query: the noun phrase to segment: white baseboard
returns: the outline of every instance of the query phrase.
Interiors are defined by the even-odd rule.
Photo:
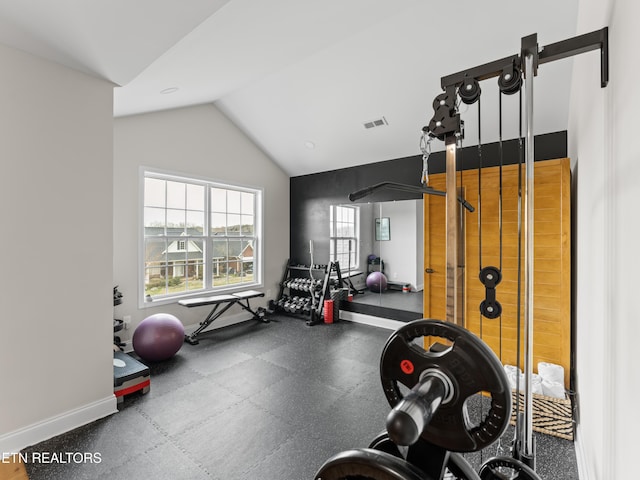
[[[575,429],[575,433],[574,446],[576,455],[576,459],[578,472],[578,480],[589,480],[592,478],[596,478],[591,476],[590,470],[588,465],[586,462],[586,457],[583,445],[581,429],[579,424],[576,424]]]
[[[25,448],[41,442],[117,412],[117,400],[114,394],[99,400],[82,406],[12,432],[0,436],[0,451],[4,454],[16,453]]]
[[[395,320],[372,316],[367,315],[350,311],[340,310],[340,319],[354,322],[383,328],[391,330],[396,330],[405,324],[405,323]]]

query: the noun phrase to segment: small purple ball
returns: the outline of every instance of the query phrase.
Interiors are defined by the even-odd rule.
[[[134,333],[132,341],[134,350],[143,360],[155,362],[169,359],[179,351],[184,341],[184,328],[179,319],[170,314],[162,313],[158,313],[145,318],[137,327]]]
[[[379,293],[385,291],[387,288],[387,278],[382,272],[376,271],[371,273],[367,276],[366,283],[368,289],[374,292]]]

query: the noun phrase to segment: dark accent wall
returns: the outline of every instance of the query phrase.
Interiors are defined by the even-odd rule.
[[[408,157],[290,178],[290,257],[295,263],[310,264],[309,241],[313,240],[314,250],[314,264],[327,264],[329,260],[329,207],[333,204],[346,204],[351,203],[348,198],[349,193],[379,183],[387,181],[419,186],[422,169],[422,155]],[[567,131],[562,131],[543,135],[535,136],[535,161],[567,157]],[[502,141],[502,153],[503,165],[517,163],[521,151],[524,152],[524,140],[521,149],[518,140]],[[360,200],[374,202],[422,198],[418,195],[386,190],[377,192]],[[462,169],[476,169],[479,165],[479,153],[477,145],[462,148],[462,154],[457,157]],[[500,143],[496,143],[482,145],[482,163],[483,167],[500,165]],[[433,152],[429,159],[429,174],[443,173],[445,169],[445,152]]]

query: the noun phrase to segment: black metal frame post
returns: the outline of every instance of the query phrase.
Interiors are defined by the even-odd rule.
[[[538,52],[538,60],[534,67],[534,75],[536,75],[538,66],[543,64],[599,49],[601,53],[601,88],[607,87],[609,81],[608,50],[608,26],[603,29],[544,46]],[[458,88],[466,79],[471,78],[480,81],[500,76],[505,68],[513,65],[524,66],[524,60],[522,53],[513,55],[449,75],[441,77],[441,85],[443,90],[453,87]],[[429,134],[440,139],[445,130],[438,132],[429,125]],[[522,38],[524,44],[525,39],[529,39],[537,35]]]

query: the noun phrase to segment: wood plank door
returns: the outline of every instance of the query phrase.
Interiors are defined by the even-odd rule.
[[[464,282],[463,290],[465,327],[483,339],[505,364],[516,364],[517,354],[518,306],[518,165],[509,165],[502,168],[502,213],[500,209],[499,167],[484,168],[481,173],[482,201],[478,209],[478,170],[464,171],[460,185],[464,187],[466,199],[477,208],[473,214],[465,211]],[[571,335],[571,262],[570,177],[569,158],[536,162],[534,166],[534,333],[533,346],[534,372],[538,362],[548,362],[562,365],[565,370],[565,386],[569,387]],[[425,196],[424,212],[425,244],[424,313],[426,318],[444,319],[446,310],[445,283],[445,204],[441,197]],[[503,308],[501,317],[491,320],[480,315],[479,306],[485,296],[485,289],[479,279],[480,265],[501,267],[502,279],[496,290],[496,298]],[[524,231],[522,237],[520,326],[521,340],[524,336]],[[444,189],[444,174],[430,175],[430,187]],[[500,240],[500,213],[502,217],[502,246]],[[524,347],[521,342],[520,355],[523,364]],[[480,239],[480,220],[483,235]]]
[[[424,229],[424,287],[423,298],[424,304],[423,313],[425,318],[441,320],[446,320],[446,214],[445,197],[424,195],[424,219],[423,223]],[[430,176],[430,186],[438,190],[445,191],[445,178],[444,174]]]

